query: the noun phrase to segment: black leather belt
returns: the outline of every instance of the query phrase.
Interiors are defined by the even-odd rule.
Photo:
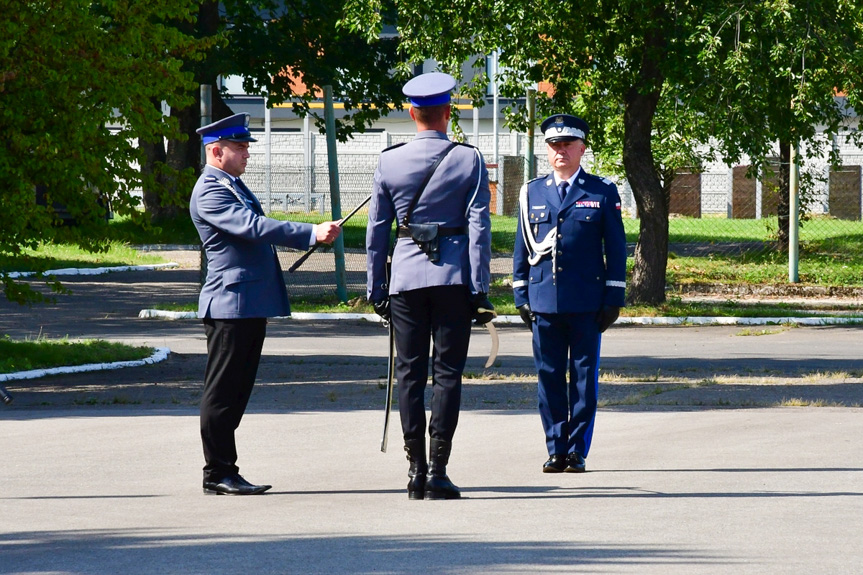
[[[461,235],[468,235],[468,226],[458,227],[446,227],[440,226],[438,229],[438,237],[443,237]],[[407,227],[399,226],[397,232],[397,238],[407,238],[411,237],[410,231]]]

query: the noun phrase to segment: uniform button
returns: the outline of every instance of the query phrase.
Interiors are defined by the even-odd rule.
[[[590,220],[590,216],[586,216],[586,220]]]
[[[559,218],[559,223],[563,223],[563,218]]]
[[[563,271],[563,268],[562,267],[558,267],[557,270],[558,271]]]
[[[557,234],[557,238],[560,239],[562,238],[562,234],[558,233],[560,234]]]
[[[563,255],[563,251],[562,250],[558,250],[557,253],[559,255]]]
[[[544,215],[544,211],[543,213],[540,213],[540,217],[544,217],[545,213]]]

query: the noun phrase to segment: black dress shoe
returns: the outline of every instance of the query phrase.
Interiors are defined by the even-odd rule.
[[[566,459],[566,467],[563,471],[570,473],[582,473],[586,471],[585,459],[581,455],[577,453],[570,453]]]
[[[226,477],[217,482],[210,482],[204,481],[203,486],[204,494],[229,495],[253,495],[263,493],[271,488],[271,485],[255,485],[250,483],[237,473]]]
[[[567,462],[565,457],[567,456],[555,454],[550,456],[548,460],[543,464],[542,471],[545,473],[558,473],[563,472],[566,467]]]

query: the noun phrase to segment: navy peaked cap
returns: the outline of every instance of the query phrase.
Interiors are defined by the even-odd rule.
[[[589,131],[588,124],[582,119],[572,115],[566,114],[555,114],[547,118],[542,122],[541,127],[546,142],[570,141],[578,139],[585,140]]]
[[[433,72],[419,75],[413,78],[406,83],[401,91],[408,97],[412,106],[417,107],[427,107],[445,104],[450,102],[451,98],[451,92],[456,84],[455,79],[449,74],[437,72]]]
[[[237,142],[256,142],[257,140],[252,137],[248,128],[249,122],[249,113],[239,113],[217,121],[197,129],[196,132],[202,136],[204,145],[221,140],[227,140]]]

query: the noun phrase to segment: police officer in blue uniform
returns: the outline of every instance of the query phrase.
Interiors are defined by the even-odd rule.
[[[235,435],[253,388],[265,335],[268,317],[291,315],[286,289],[274,244],[305,250],[317,242],[331,243],[342,229],[333,221],[317,225],[279,221],[265,217],[260,203],[239,177],[244,173],[249,154],[249,143],[255,141],[248,128],[249,114],[237,114],[197,129],[206,150],[206,164],[194,188],[190,202],[190,213],[207,256],[207,277],[199,296],[198,317],[202,318],[207,339],[208,355],[200,408],[200,423],[205,461],[203,487],[205,494],[249,495],[263,493],[271,485],[253,485],[238,474]]]
[[[533,353],[538,376],[538,405],[549,457],[543,466],[543,472],[583,472],[591,443],[596,412],[601,334],[617,319],[625,297],[626,247],[618,190],[611,181],[588,173],[580,166],[589,126],[583,119],[565,114],[554,114],[541,123],[552,173],[528,182],[520,192],[518,229],[514,254],[514,301],[522,318],[533,333]]]
[[[374,177],[367,232],[367,296],[382,317],[391,321],[394,329],[400,417],[409,467],[408,495],[410,499],[454,499],[460,497],[459,489],[447,478],[446,469],[459,416],[463,369],[466,363],[472,322],[485,323],[493,318],[493,307],[487,300],[490,278],[491,237],[488,175],[483,157],[477,149],[466,144],[451,145],[446,133],[450,117],[450,94],[456,83],[450,74],[428,73],[412,78],[402,89],[411,102],[410,114],[418,131],[413,141],[383,150]],[[433,341],[431,415],[428,423],[429,445],[428,462],[425,449],[426,423],[424,392],[428,379],[430,344]],[[443,157],[411,211],[411,204],[432,167]],[[395,246],[390,253],[391,225],[396,218],[399,224]],[[391,252],[391,273],[386,261]]]

